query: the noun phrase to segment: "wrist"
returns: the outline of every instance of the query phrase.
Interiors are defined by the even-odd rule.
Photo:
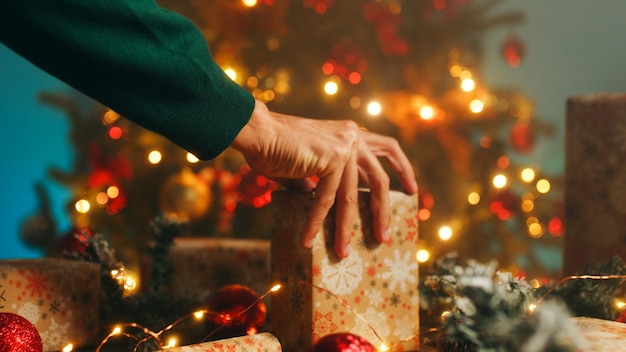
[[[262,102],[258,100],[255,100],[255,106],[248,122],[234,139],[231,147],[243,154],[247,158],[253,158],[261,152],[263,143],[262,140],[268,138],[272,130],[273,120],[267,106]]]

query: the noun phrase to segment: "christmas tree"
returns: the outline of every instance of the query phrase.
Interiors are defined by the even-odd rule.
[[[414,165],[419,183],[420,262],[454,250],[463,258],[496,259],[503,266],[542,275],[547,273],[529,249],[536,243],[559,248],[562,234],[560,180],[546,179],[540,171],[515,163],[515,155],[531,150],[537,137],[550,134],[552,127],[534,116],[533,105],[523,94],[509,87],[487,87],[481,80],[482,55],[481,34],[494,27],[515,25],[524,21],[521,13],[493,14],[499,0],[371,0],[359,1],[307,0],[179,1],[163,0],[159,3],[190,18],[204,34],[216,62],[238,83],[277,112],[324,119],[352,119],[369,130],[396,137]],[[190,221],[193,235],[268,238],[270,234],[267,206],[277,185],[250,170],[239,155],[229,150],[211,162],[201,162],[163,138],[132,123],[110,110],[79,95],[71,96],[44,92],[41,101],[65,110],[74,129],[70,139],[76,151],[73,171],[50,169],[50,177],[71,189],[75,196],[67,210],[77,228],[86,226],[109,237],[124,262],[131,266],[138,263],[138,249],[146,243],[148,222],[159,212],[173,213]],[[44,222],[49,226],[24,226],[23,236],[38,245],[53,243],[33,237],[59,238],[51,228],[55,222],[42,205],[42,211],[27,220],[26,225]],[[523,60],[524,44],[513,35],[503,40],[502,56],[513,69]],[[45,192],[39,192],[45,205]]]

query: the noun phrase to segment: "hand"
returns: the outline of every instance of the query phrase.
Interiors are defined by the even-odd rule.
[[[252,168],[270,178],[302,179],[311,176],[317,176],[319,180],[312,208],[302,236],[303,246],[310,248],[331,207],[336,203],[335,253],[342,258],[350,254],[350,230],[357,212],[358,184],[360,177],[371,190],[370,208],[373,215],[373,232],[378,241],[384,242],[389,239],[389,178],[377,157],[385,157],[389,162],[391,167],[397,174],[406,192],[413,194],[417,189],[414,172],[406,156],[395,139],[362,130],[354,121],[336,121],[309,119],[270,112],[264,103],[257,101],[250,120],[235,139],[232,146],[242,153]]]

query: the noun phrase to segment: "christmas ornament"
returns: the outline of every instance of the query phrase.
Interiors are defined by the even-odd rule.
[[[67,234],[63,236],[59,243],[59,250],[63,253],[72,253],[85,254],[89,245],[89,241],[93,236],[92,232],[87,228],[79,228],[73,227]]]
[[[165,181],[160,190],[159,199],[160,206],[162,211],[169,215],[173,215],[182,220],[196,220],[202,217],[208,211],[212,198],[212,196],[209,185],[189,169],[186,169],[181,172],[171,176]]]
[[[348,333],[335,333],[327,335],[322,338],[312,347],[311,352],[376,352],[376,349],[366,340],[356,335]]]
[[[0,313],[0,352],[43,352],[43,345],[41,337],[33,324],[25,318],[17,314],[2,312],[4,313]]]
[[[533,149],[535,142],[535,136],[533,132],[528,123],[518,122],[512,128],[509,135],[509,142],[512,147],[517,151],[521,153],[525,153],[530,151]]]
[[[212,337],[221,338],[226,338],[238,336],[256,334],[265,323],[266,315],[266,306],[259,298],[255,291],[243,285],[233,284],[224,287],[215,292],[209,301],[207,308],[213,314],[210,319],[210,324],[215,333]]]
[[[254,171],[248,166],[243,166],[241,173],[241,179],[238,185],[238,199],[240,203],[258,208],[265,206],[271,202],[271,193],[277,189],[277,184],[264,176]]]
[[[525,53],[525,45],[517,36],[512,34],[504,41],[501,48],[503,57],[509,66],[515,68],[520,64],[523,57]]]
[[[498,216],[502,220],[506,220],[512,217],[517,211],[518,207],[520,203],[519,197],[509,189],[504,189],[492,196],[489,208],[492,213]]]

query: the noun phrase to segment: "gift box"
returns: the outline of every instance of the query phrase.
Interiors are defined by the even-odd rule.
[[[417,210],[417,197],[393,191],[389,193],[390,200],[391,240],[383,244],[377,242],[372,233],[369,192],[360,190],[358,216],[353,226],[352,251],[348,258],[340,259],[334,254],[334,219],[332,209],[310,250],[301,246],[301,237],[313,200],[310,193],[278,192],[273,194],[272,274],[273,282],[282,284],[282,288],[271,295],[269,312],[270,330],[278,338],[286,351],[306,351],[322,337],[332,333],[347,332],[362,337],[378,349],[383,343],[393,351],[417,350],[419,346],[418,338],[419,322],[418,266],[416,258],[418,235]]]
[[[571,318],[580,334],[582,346],[577,351],[592,351],[596,352],[611,351],[619,351],[623,350],[626,343],[626,324],[618,322],[599,319],[586,317]]]
[[[268,351],[277,352],[282,351],[281,345],[276,337],[269,333],[259,333],[261,334],[249,335],[192,345],[170,348],[167,349],[168,352],[257,352]]]
[[[0,312],[8,312],[17,314],[29,320],[37,329],[42,339],[44,351],[58,351],[71,342],[75,343],[82,340],[99,326],[100,265],[91,263],[70,260],[47,258],[38,259],[6,260],[0,261]]]
[[[168,253],[171,263],[172,272],[170,286],[172,295],[176,297],[193,299],[195,301],[206,303],[212,294],[219,289],[227,285],[236,284],[247,286],[259,294],[265,293],[270,287],[270,240],[212,238],[190,237],[176,238]],[[143,274],[150,271],[150,265],[146,266]],[[144,275],[147,281],[148,276]]]
[[[604,94],[573,96],[567,100],[566,125],[565,198],[565,215],[564,260],[563,270],[566,275],[581,274],[587,265],[602,263],[617,255],[626,260],[626,172],[626,94]]]

